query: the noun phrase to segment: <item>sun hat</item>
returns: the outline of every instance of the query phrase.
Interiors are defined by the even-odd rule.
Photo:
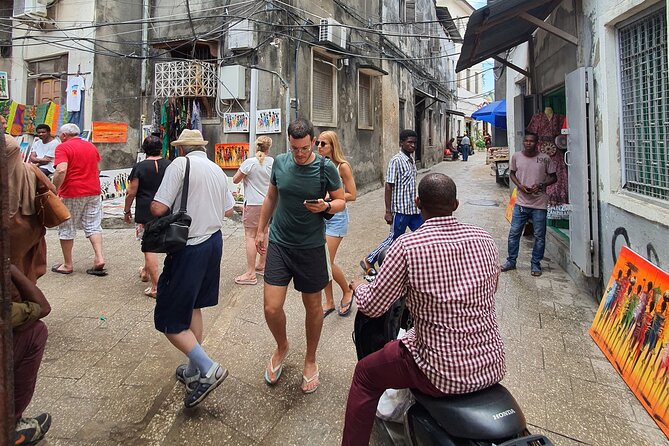
[[[184,129],[178,139],[170,143],[173,146],[203,146],[207,145],[208,141],[204,140],[200,131],[196,130]]]

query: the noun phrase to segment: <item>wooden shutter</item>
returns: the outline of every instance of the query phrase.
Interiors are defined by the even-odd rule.
[[[371,76],[360,73],[359,76],[359,100],[358,104],[359,120],[359,126],[365,128],[369,128],[373,126],[372,118],[371,97]]]
[[[61,83],[60,79],[44,79],[39,81],[38,88],[38,92],[37,103],[43,103],[47,102],[52,101],[57,104],[61,104]]]
[[[334,83],[334,75],[333,73],[334,67],[322,62],[314,56],[313,61],[312,88],[312,121],[322,123],[334,123]]]
[[[405,19],[407,23],[414,23],[416,20],[416,0],[406,0],[405,9]]]

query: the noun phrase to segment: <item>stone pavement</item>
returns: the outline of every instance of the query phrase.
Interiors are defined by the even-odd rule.
[[[322,385],[314,395],[303,396],[299,389],[304,351],[304,312],[298,293],[290,290],[286,304],[290,350],[282,378],[276,387],[266,387],[261,374],[274,346],[263,319],[262,286],[236,286],[232,279],[244,269],[243,227],[231,220],[224,229],[225,239],[220,301],[217,308],[205,311],[205,349],[231,371],[229,378],[198,407],[187,411],[182,408],[183,388],[173,377],[175,366],[184,360],[152,326],[153,301],[141,294],[146,285],[139,281],[137,273],[142,257],[132,229],[111,229],[104,232],[104,248],[109,275],[105,278],[85,275],[93,257],[87,241],[80,235],[75,244],[75,273],[68,276],[49,273],[38,282],[54,308],[46,320],[50,334],[34,400],[27,414],[49,411],[54,420],[44,445],[171,445],[194,444],[227,445],[337,445],[340,441],[346,396],[356,359],[351,339],[353,316],[344,319],[333,314],[325,320],[318,356]],[[665,438],[586,333],[597,306],[595,298],[575,288],[563,269],[547,261],[543,278],[529,276],[530,240],[523,240],[518,270],[502,275],[497,296],[500,322],[507,350],[508,373],[504,382],[521,404],[533,432],[543,432],[558,445],[669,445]],[[509,224],[503,217],[509,190],[497,186],[480,153],[466,162],[446,162],[431,169],[451,175],[459,186],[460,205],[456,217],[483,227],[493,234],[504,257]],[[340,249],[338,261],[349,278],[360,274],[358,260],[387,235],[388,227],[383,221],[383,190],[378,188],[350,204],[352,226]],[[60,251],[55,231],[48,231],[49,264],[60,261]],[[376,433],[371,444],[384,444],[383,437]]]

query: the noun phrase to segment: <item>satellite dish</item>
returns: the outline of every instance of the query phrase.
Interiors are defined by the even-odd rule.
[[[560,134],[562,135],[558,135],[555,139],[555,145],[561,150],[567,150],[567,144],[568,146],[567,139],[567,135]]]

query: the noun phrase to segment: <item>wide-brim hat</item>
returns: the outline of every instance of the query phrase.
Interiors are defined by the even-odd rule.
[[[204,140],[200,131],[196,130],[184,129],[178,139],[170,143],[173,146],[203,146],[207,145],[208,141]]]

